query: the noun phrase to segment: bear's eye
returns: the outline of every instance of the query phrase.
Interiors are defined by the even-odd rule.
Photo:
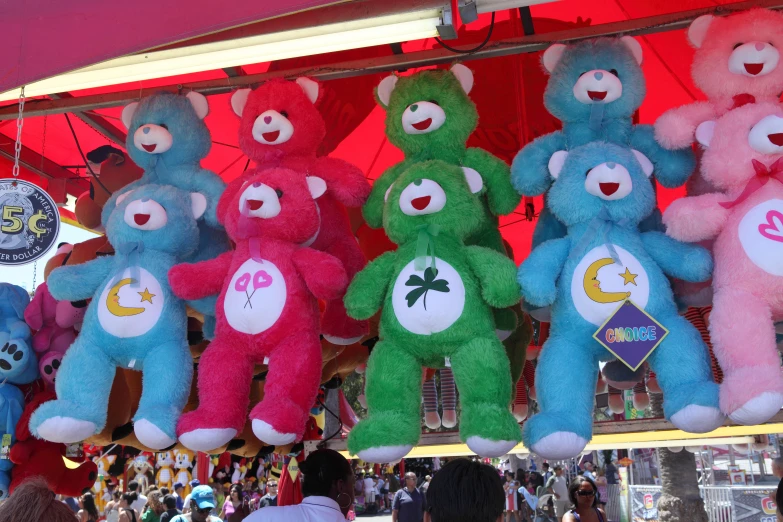
[[[591,171],[591,169],[588,169],[585,173],[586,178],[588,175],[589,177],[589,175]]]
[[[435,104],[433,105],[439,106],[439,103],[435,100],[429,100],[428,99],[429,103]]]
[[[289,118],[289,116],[287,112],[288,111],[281,111],[280,114],[287,119]]]
[[[283,196],[283,191],[280,189],[275,189],[276,195],[279,197],[277,198],[282,198]]]
[[[735,50],[742,45],[743,45],[742,43],[738,43],[733,46],[733,50]]]
[[[619,74],[617,70],[615,69],[610,69],[610,71],[609,72],[619,79]]]
[[[166,124],[162,123],[160,124],[159,125],[159,126],[167,130],[168,130],[168,126]]]

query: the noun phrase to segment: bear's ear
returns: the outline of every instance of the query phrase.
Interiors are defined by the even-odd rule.
[[[133,102],[124,107],[121,115],[121,119],[125,127],[129,130],[133,116],[138,108],[139,102]]]
[[[317,82],[305,77],[298,77],[295,81],[302,89],[310,101],[315,104],[319,94],[319,85]]]
[[[248,88],[244,89],[240,89],[234,92],[231,98],[231,105],[234,113],[241,118],[245,106],[247,102],[248,97],[251,92],[251,89]]]
[[[191,201],[191,208],[192,214],[195,219],[199,219],[204,213],[207,207],[207,202],[206,198],[203,194],[196,192],[190,193]],[[178,454],[178,450],[174,450],[175,454]]]
[[[115,207],[119,206],[133,191],[134,190],[130,190],[126,192],[121,194],[116,198],[115,203]]]
[[[639,65],[641,66],[643,61],[643,51],[641,46],[638,40],[633,37],[629,36],[624,36],[619,39],[631,52]]]
[[[321,178],[314,176],[307,176],[306,179],[308,187],[313,199],[317,199],[326,192],[327,186],[325,181]]]
[[[714,19],[714,15],[706,14],[708,15],[703,15],[694,20],[689,27],[687,33],[688,41],[696,48],[700,48],[702,45],[710,26]]]
[[[209,111],[209,107],[208,102],[205,96],[195,91],[190,91],[186,96],[190,102],[194,109],[199,119],[204,119],[208,115]]]
[[[559,150],[554,153],[550,158],[548,165],[548,169],[552,177],[556,179],[558,178],[568,156],[568,152],[564,150]]]
[[[695,137],[698,142],[707,149],[709,147],[713,137],[716,123],[715,121],[705,121],[700,124],[697,128],[695,132]]]
[[[647,177],[651,176],[654,170],[654,166],[647,156],[642,153],[638,150],[632,149],[632,152],[640,164],[644,173]]]
[[[567,46],[563,44],[556,43],[547,48],[542,57],[542,62],[546,70],[550,73],[552,73],[557,64],[560,60]]]
[[[376,89],[377,97],[379,101],[384,107],[388,107],[390,100],[391,95],[399,78],[393,74],[388,76],[382,80]]]
[[[474,80],[473,73],[470,69],[465,66],[461,64],[455,64],[450,70],[455,76],[457,78],[466,94],[469,94],[473,86]]]
[[[480,174],[475,170],[471,168],[467,167],[462,167],[466,180],[472,193],[477,193],[481,191],[483,187],[483,180]]]

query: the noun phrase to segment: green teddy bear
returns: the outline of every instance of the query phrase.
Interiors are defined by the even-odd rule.
[[[482,204],[479,210],[480,224],[465,240],[465,244],[483,246],[507,254],[498,227],[498,216],[512,213],[521,199],[510,182],[510,165],[481,148],[468,148],[465,143],[478,124],[478,114],[475,105],[468,95],[474,83],[473,73],[464,65],[456,64],[449,70],[427,70],[407,77],[387,76],[376,89],[377,100],[386,110],[386,134],[389,141],[404,152],[405,160],[389,168],[374,182],[372,191],[363,209],[364,219],[371,228],[379,228],[383,225],[384,198],[391,184],[412,165],[429,160],[439,160],[477,171],[484,181],[484,186],[479,194]],[[516,317],[512,310],[498,310],[494,316],[502,340],[516,328]]]
[[[436,368],[451,367],[461,396],[460,438],[477,454],[487,457],[497,457],[505,454],[521,440],[520,428],[509,410],[512,388],[509,358],[496,335],[492,309],[509,307],[520,301],[515,264],[504,255],[488,248],[465,245],[467,238],[474,237],[484,222],[481,200],[475,195],[483,193],[483,179],[475,171],[437,160],[413,164],[387,189],[383,217],[384,230],[398,248],[377,258],[355,277],[344,298],[347,314],[357,319],[370,318],[382,307],[379,329],[380,340],[375,346],[368,363],[366,375],[366,393],[369,415],[350,432],[347,444],[350,452],[368,462],[393,462],[405,456],[419,442],[422,367]]]

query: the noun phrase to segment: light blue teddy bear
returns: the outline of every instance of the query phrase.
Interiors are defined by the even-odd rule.
[[[184,95],[162,92],[127,105],[122,112],[122,120],[128,131],[126,149],[135,163],[145,170],[142,177],[114,194],[104,207],[102,217],[104,227],[116,203],[116,199],[129,190],[148,184],[172,185],[188,192],[199,192],[207,198],[207,208],[198,224],[199,229],[198,246],[186,261],[193,262],[211,259],[230,249],[229,241],[217,219],[216,206],[226,185],[218,175],[201,167],[200,163],[209,153],[211,146],[210,132],[203,120],[209,112],[208,100],[202,95],[194,91]],[[205,316],[204,335],[211,339],[214,328],[214,308],[216,300],[215,296],[187,303]]]
[[[70,443],[80,441],[102,430],[106,424],[108,400],[116,368],[121,367],[141,371],[143,375],[141,399],[134,419],[134,431],[141,444],[154,449],[164,449],[176,443],[175,428],[190,391],[193,364],[187,341],[187,321],[185,304],[170,291],[167,274],[171,267],[192,255],[198,243],[199,231],[197,221],[207,209],[206,195],[163,185],[143,185],[120,195],[107,221],[106,233],[116,252],[114,256],[100,257],[85,264],[56,268],[47,280],[50,292],[56,299],[73,301],[91,298],[80,334],[63,358],[55,385],[58,399],[43,404],[34,413],[30,422],[31,432],[36,436],[53,442]]]
[[[640,233],[637,225],[655,209],[655,194],[649,178],[654,167],[645,154],[600,141],[566,151],[557,151],[550,157],[546,178],[535,169],[516,179],[524,195],[535,196],[546,190],[554,178],[548,202],[554,216],[568,227],[566,236],[541,243],[521,265],[517,274],[524,299],[535,306],[552,306],[551,335],[543,347],[537,368],[536,383],[540,412],[525,423],[523,437],[526,447],[550,460],[578,456],[592,436],[593,405],[599,361],[613,360],[615,356],[591,337],[627,298],[643,309],[670,332],[647,359],[663,390],[665,415],[676,427],[689,432],[708,432],[720,426],[724,419],[719,409],[718,385],[713,382],[707,348],[697,330],[678,313],[667,275],[694,282],[709,279],[712,269],[711,255],[701,247],[678,242],[657,231]]]
[[[8,283],[0,283],[0,332],[7,332],[11,338],[18,338],[30,341],[31,331],[24,319],[24,311],[30,301],[29,295],[24,288]]]

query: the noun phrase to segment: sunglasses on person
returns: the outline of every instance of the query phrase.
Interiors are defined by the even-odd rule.
[[[209,514],[212,510],[214,508],[197,508],[196,511],[197,512],[200,514],[204,515]]]
[[[591,497],[595,495],[595,491],[580,490],[576,492],[576,496],[577,495],[581,497]]]

